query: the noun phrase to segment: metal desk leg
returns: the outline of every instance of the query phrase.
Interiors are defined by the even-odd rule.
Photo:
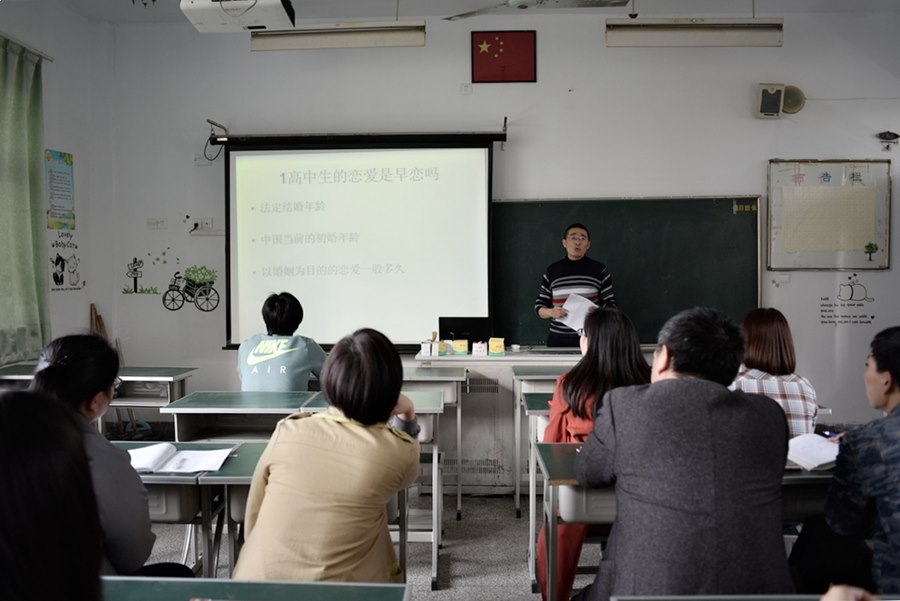
[[[186,525],[182,553],[181,563],[195,568],[197,555],[196,550],[194,528],[194,524],[190,523]],[[193,557],[190,556],[193,550]]]
[[[547,601],[556,601],[556,590],[555,586],[557,561],[556,560],[557,532],[557,525],[558,521],[557,510],[558,487],[549,485],[545,481],[544,498],[545,498],[544,507],[546,559],[546,575]]]
[[[214,486],[205,486],[201,492],[201,513],[202,563],[202,576],[208,578],[215,578],[218,565],[218,556],[224,519],[223,507],[219,507],[217,512],[214,512],[213,504]],[[217,513],[215,530],[212,523],[213,513]]]
[[[432,557],[431,590],[438,590],[437,574],[438,566],[438,551],[441,537],[442,517],[442,488],[440,478],[440,452],[439,437],[440,427],[439,420],[441,415],[435,414],[432,465]]]
[[[529,574],[531,582],[532,593],[539,593],[540,591],[536,578],[536,469],[536,454],[535,449],[537,426],[537,419],[533,417],[529,416],[529,429],[528,438],[529,455],[528,459],[529,475],[529,527],[528,552]]]
[[[398,492],[398,500],[399,522],[398,530],[399,558],[399,563],[404,575],[404,582],[407,582],[407,554],[408,532],[408,489],[406,488]]]
[[[235,568],[240,549],[240,525],[232,519],[231,502],[231,497],[232,491],[230,485],[225,485],[224,489],[225,499],[224,509],[226,516],[225,522],[228,530],[228,564],[229,568],[228,577],[230,578]]]
[[[520,488],[521,452],[521,415],[520,402],[522,385],[521,380],[514,378],[514,396],[513,400],[515,453],[514,472],[514,501],[517,519],[521,517]]]
[[[456,400],[457,404],[456,413],[456,435],[457,453],[456,474],[457,482],[456,486],[457,500],[457,510],[456,517],[457,521],[461,520],[461,491],[462,469],[462,404],[461,383],[457,383],[457,395]]]
[[[206,578],[211,578],[215,575],[212,566],[213,562],[211,559],[212,554],[211,531],[211,527],[212,515],[211,517],[212,505],[213,487],[207,486],[201,493],[201,534],[202,542],[201,546],[202,550],[202,576]]]

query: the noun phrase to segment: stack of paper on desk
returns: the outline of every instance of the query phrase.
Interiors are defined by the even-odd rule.
[[[834,467],[839,449],[839,445],[817,434],[809,433],[789,439],[788,459],[806,470],[827,469]]]
[[[186,473],[205,471],[218,471],[233,449],[228,448],[209,450],[186,450],[178,451],[172,443],[161,443],[135,449],[129,449],[132,467],[139,472],[163,472]]]

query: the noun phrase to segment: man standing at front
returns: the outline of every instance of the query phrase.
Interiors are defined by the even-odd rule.
[[[575,462],[578,483],[586,487],[615,486],[617,514],[595,582],[580,593],[579,600],[604,601],[612,595],[669,595],[781,594],[793,591],[782,539],[781,485],[787,452],[788,431],[785,416],[779,405],[767,397],[728,390],[744,354],[740,329],[723,314],[713,309],[695,308],[681,312],[669,320],[660,331],[651,369],[651,384],[615,389],[606,394],[592,431]]]
[[[543,276],[541,288],[535,303],[535,310],[540,319],[551,319],[547,343],[549,347],[579,347],[581,335],[557,320],[568,315],[563,305],[570,294],[579,294],[599,306],[616,306],[610,275],[605,265],[585,256],[591,245],[589,232],[586,226],[576,223],[567,227],[561,243],[566,250],[566,257],[550,265]]]

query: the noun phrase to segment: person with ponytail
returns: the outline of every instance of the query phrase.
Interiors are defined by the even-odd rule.
[[[78,334],[58,338],[43,348],[36,367],[31,386],[33,390],[55,397],[80,416],[85,449],[89,462],[103,535],[103,557],[101,573],[106,575],[193,576],[192,570],[181,564],[169,563],[144,566],[153,548],[155,537],[151,525],[147,492],[137,472],[133,469],[127,452],[114,446],[100,433],[95,423],[107,410],[118,386],[119,356],[103,337],[91,334]]]
[[[610,307],[593,309],[586,317],[580,340],[582,358],[570,371],[559,378],[550,405],[550,420],[543,437],[544,442],[582,443],[593,429],[595,416],[602,404],[603,395],[616,387],[650,383],[650,367],[642,355],[637,331],[629,317],[620,310]],[[570,599],[583,543],[589,526],[582,524],[562,524],[558,527],[556,599]],[[544,542],[545,531],[542,527],[538,540],[538,576],[543,600],[547,598],[546,583],[546,558]]]

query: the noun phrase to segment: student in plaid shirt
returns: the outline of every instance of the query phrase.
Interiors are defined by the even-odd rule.
[[[758,308],[750,311],[742,321],[742,330],[745,340],[745,353],[741,367],[731,389],[768,396],[777,402],[785,412],[791,437],[814,432],[817,413],[816,392],[807,379],[795,373],[796,359],[791,333],[787,320],[781,312],[773,308]]]

